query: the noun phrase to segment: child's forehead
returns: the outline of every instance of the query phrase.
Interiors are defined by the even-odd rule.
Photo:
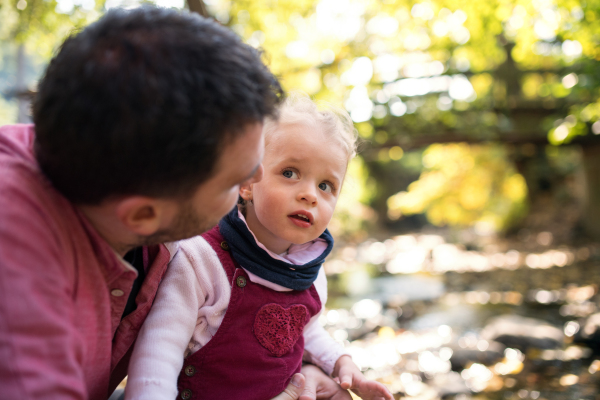
[[[285,123],[280,123],[273,128],[265,138],[265,146],[273,145],[280,146],[292,146],[296,144],[301,144],[306,147],[341,147],[341,144],[329,133],[321,126],[317,123],[311,120],[303,122]]]
[[[301,123],[295,123],[293,124],[281,124],[269,135],[265,139],[266,152],[265,157],[267,153],[278,152],[288,149],[312,151],[325,149],[334,153],[344,153],[343,158],[347,158],[347,153],[342,143],[317,124]]]
[[[267,135],[267,138],[272,139],[276,139],[282,136],[292,136],[297,135],[304,132],[315,132],[324,133],[323,127],[315,121],[311,119],[307,118],[306,120],[300,121],[278,121],[272,128]]]
[[[280,132],[274,132],[271,138],[267,143],[264,159],[264,163],[288,163],[298,165],[322,166],[327,169],[335,170],[343,175],[346,171],[348,160],[348,155],[342,144],[330,137],[323,130],[311,129],[313,127],[302,124],[289,125],[281,128]]]

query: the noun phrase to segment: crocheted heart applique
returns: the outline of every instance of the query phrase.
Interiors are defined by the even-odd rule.
[[[268,350],[275,356],[280,357],[289,352],[295,344],[302,333],[308,318],[308,309],[303,305],[293,305],[285,310],[281,305],[272,303],[264,306],[260,309],[256,316],[253,331],[260,344]]]

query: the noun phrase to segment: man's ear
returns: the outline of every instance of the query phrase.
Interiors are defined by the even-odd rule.
[[[165,224],[164,220],[173,214],[169,208],[167,203],[158,199],[142,196],[128,196],[118,201],[116,208],[117,216],[120,222],[128,228],[132,232],[140,236],[149,236],[157,232]]]
[[[240,187],[239,191],[239,195],[246,201],[252,201],[252,185],[251,183],[249,184],[242,184]]]

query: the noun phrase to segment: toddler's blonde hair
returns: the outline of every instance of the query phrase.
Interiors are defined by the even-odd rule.
[[[356,154],[357,150],[358,133],[354,126],[350,115],[344,110],[329,103],[323,102],[314,103],[307,95],[295,92],[290,94],[280,105],[278,109],[278,118],[268,117],[265,119],[263,130],[265,137],[265,146],[268,146],[270,138],[278,126],[289,124],[306,124],[319,126],[323,129],[324,133],[337,142],[346,151],[348,163]],[[238,205],[245,216],[246,205],[246,201],[239,195],[238,201]]]
[[[356,154],[358,134],[348,113],[342,109],[325,102],[320,102],[316,103],[307,96],[299,93],[291,93],[279,107],[279,118],[276,120],[272,118],[266,118],[264,125],[265,142],[268,146],[269,138],[276,129],[278,125],[295,124],[313,124],[322,128],[325,133],[331,138],[340,144],[347,154],[348,161],[353,158]]]

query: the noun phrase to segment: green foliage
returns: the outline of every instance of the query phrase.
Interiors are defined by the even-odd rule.
[[[374,207],[380,217],[388,215],[395,218],[410,212],[424,212],[433,223],[465,226],[485,221],[501,230],[511,225],[524,211],[526,189],[505,192],[505,187],[520,187],[522,180],[514,171],[509,153],[500,146],[430,145],[436,141],[482,143],[545,141],[557,146],[600,134],[600,67],[600,0],[496,0],[467,2],[456,0],[213,0],[205,2],[211,15],[234,30],[251,45],[264,50],[264,58],[288,90],[302,90],[317,99],[344,106],[349,111],[365,143],[359,159],[350,167],[349,178],[356,180],[353,193],[342,196],[337,219],[340,232],[360,231],[365,225],[352,219],[375,220],[368,206]],[[48,59],[66,34],[96,19],[105,9],[105,3],[86,0],[0,0],[0,40],[26,44],[27,50]],[[453,175],[446,170],[459,152],[473,166]],[[416,209],[408,206],[409,200],[420,197],[427,200]],[[441,159],[438,170],[427,162],[432,153]],[[471,186],[480,178],[489,183],[485,190]],[[407,190],[405,180],[420,174],[420,179]],[[463,188],[470,201],[461,198],[456,188]],[[423,147],[425,159],[419,159]],[[440,184],[431,189],[434,180]]]
[[[232,2],[225,0],[211,3],[212,8],[229,8],[228,23],[250,43],[263,48],[273,70],[280,76],[286,89],[303,90],[317,98],[343,104],[351,112],[361,136],[369,142],[362,155],[366,169],[380,181],[394,182],[384,176],[410,171],[400,168],[403,153],[441,140],[449,142],[503,142],[508,138],[519,143],[547,141],[557,146],[600,130],[600,107],[598,102],[599,72],[600,2],[567,0],[530,1],[526,0],[500,0],[467,2],[455,0],[413,1],[406,0],[368,1],[351,0],[337,1],[328,0],[291,2],[270,0]],[[509,153],[498,147],[460,145],[465,158],[473,161],[473,166],[457,176],[426,170],[406,194],[390,197],[390,217],[410,212],[424,212],[433,223],[465,226],[488,220],[496,229],[506,229],[523,214],[527,192],[521,176],[514,173]],[[451,164],[454,145],[436,146],[425,152],[426,156],[435,153]],[[420,198],[433,197],[415,209],[398,203],[398,199]],[[377,184],[369,203],[375,207],[389,191]],[[484,178],[492,185],[477,195],[470,183]],[[480,199],[476,205],[458,197],[457,188],[462,188],[471,200]],[[434,189],[428,186],[434,175],[441,181]],[[508,193],[503,187],[521,188]]]
[[[0,29],[0,40],[24,44],[38,55],[47,58],[51,56],[56,48],[70,32],[88,24],[99,17],[103,4],[96,4],[93,0],[83,1],[74,5],[72,1],[40,0],[0,0],[0,20],[4,21]]]
[[[435,225],[467,226],[478,225],[492,231],[504,230],[521,217],[526,209],[527,186],[523,177],[517,173],[508,161],[504,147],[496,145],[470,145],[458,143],[449,145],[432,145],[424,153],[423,160],[425,167],[420,178],[409,186],[407,191],[403,191],[389,198],[388,203],[390,218],[396,219],[405,214],[413,214],[426,212],[428,219]]]
[[[10,102],[0,97],[0,126],[8,124],[11,124],[15,122],[15,118],[17,114],[17,106],[16,102]]]

